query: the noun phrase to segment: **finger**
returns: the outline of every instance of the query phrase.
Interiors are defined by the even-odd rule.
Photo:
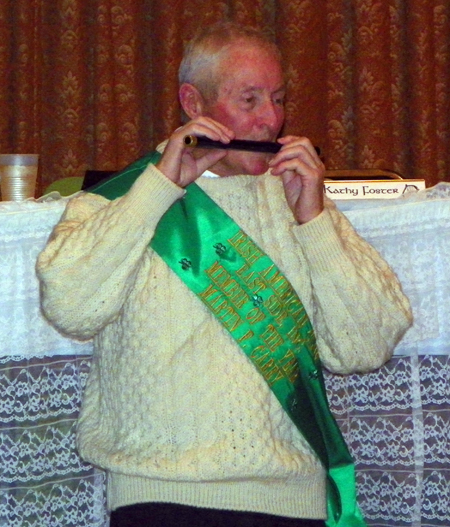
[[[320,158],[316,149],[308,138],[304,137],[290,136],[281,137],[278,141],[283,146],[280,152],[293,152],[295,148],[298,148],[298,152],[307,154],[308,158],[314,161],[317,166],[321,166],[322,162]]]
[[[186,135],[194,135],[205,136],[213,140],[217,140],[222,142],[227,143],[234,138],[234,132],[224,125],[210,118],[201,116],[197,119],[192,121],[180,129],[179,133],[183,140]]]
[[[272,175],[280,175],[286,171],[290,171],[307,178],[322,178],[324,171],[323,165],[317,166],[313,163],[305,161],[296,156],[279,160],[274,164],[269,163]]]
[[[301,175],[313,174],[317,172],[324,173],[325,168],[320,159],[317,161],[306,152],[295,147],[288,149],[282,153],[279,154],[269,162],[269,167],[273,175],[278,175],[285,170],[292,170]]]

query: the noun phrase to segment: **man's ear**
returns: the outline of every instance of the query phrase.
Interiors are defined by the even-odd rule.
[[[200,93],[198,89],[194,86],[188,83],[183,83],[179,89],[179,97],[180,103],[184,111],[189,118],[193,119],[202,115],[203,115],[204,104],[205,104],[203,97]]]

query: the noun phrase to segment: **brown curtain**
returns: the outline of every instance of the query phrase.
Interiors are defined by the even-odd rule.
[[[41,154],[40,190],[58,178],[83,174],[86,169],[119,169],[152,148],[179,124],[176,74],[184,43],[199,26],[228,18],[259,27],[276,38],[285,56],[288,85],[286,132],[305,135],[322,148],[328,168],[391,168],[410,178],[425,178],[429,186],[450,178],[450,1],[442,0],[215,0],[210,2],[170,0],[4,0],[0,4],[0,153],[36,152]]]

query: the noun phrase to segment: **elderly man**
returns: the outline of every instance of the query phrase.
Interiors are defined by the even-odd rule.
[[[284,118],[284,79],[276,46],[259,34],[227,23],[206,30],[188,45],[180,70],[179,98],[187,119],[155,153],[145,157],[92,192],[75,195],[38,261],[37,269],[42,285],[42,306],[47,317],[61,332],[79,339],[93,338],[95,349],[79,422],[78,445],[83,458],[108,470],[108,498],[112,526],[296,526],[335,525],[342,527],[365,525],[355,503],[352,462],[326,404],[320,365],[339,373],[368,371],[384,364],[411,321],[410,307],[394,274],[374,249],[362,240],[330,201],[323,198],[324,167],[308,138],[291,136],[279,137]],[[189,149],[183,141],[187,135],[201,136],[226,144],[235,139],[278,142],[281,148],[276,154],[220,149]]]

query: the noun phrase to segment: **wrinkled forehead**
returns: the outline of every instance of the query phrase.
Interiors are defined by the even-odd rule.
[[[281,55],[277,47],[271,43],[249,38],[238,38],[223,47],[219,54],[219,64],[222,65],[225,63],[233,63],[234,59],[249,56],[254,58],[263,57],[270,57],[275,62],[281,65]]]
[[[218,91],[223,86],[244,79],[251,83],[253,78],[256,80],[261,77],[271,77],[276,89],[284,85],[284,79],[281,62],[281,57],[275,48],[269,45],[265,45],[254,41],[243,40],[235,42],[228,46],[221,56],[214,74],[214,82]]]

